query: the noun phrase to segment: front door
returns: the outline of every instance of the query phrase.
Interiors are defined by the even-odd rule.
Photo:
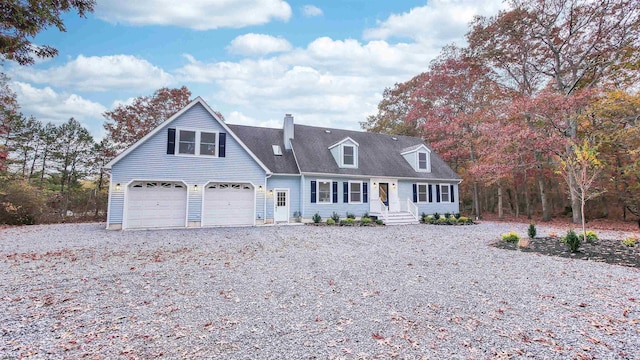
[[[275,190],[274,193],[275,197],[274,202],[275,200],[274,221],[277,222],[289,222],[289,209],[288,190]]]
[[[380,183],[379,186],[379,199],[386,205],[384,206],[389,206],[388,193],[388,183]]]

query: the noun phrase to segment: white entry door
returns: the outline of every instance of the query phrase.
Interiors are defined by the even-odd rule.
[[[211,183],[206,186],[204,194],[202,221],[202,226],[237,226],[254,225],[255,213],[255,195],[253,185],[246,183]]]
[[[127,197],[127,203],[126,228],[154,228],[177,227],[184,227],[186,223],[187,189],[184,184],[177,182],[149,181],[133,182],[128,188]]]
[[[276,222],[289,222],[289,191],[286,189],[276,189],[274,192],[274,203],[275,201],[274,220]]]

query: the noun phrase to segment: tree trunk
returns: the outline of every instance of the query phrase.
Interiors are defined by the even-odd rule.
[[[546,188],[545,184],[544,179],[541,175],[537,175],[537,179],[540,192],[540,198],[542,209],[543,216],[542,221],[546,222],[551,220],[551,214],[548,202]]]
[[[503,219],[504,218],[503,207],[503,201],[502,186],[500,185],[498,185],[498,217],[499,219]]]
[[[577,186],[575,177],[570,172],[569,177],[569,188],[572,212],[572,222],[575,224],[580,224],[582,221],[582,211],[581,202],[579,198],[573,189]]]
[[[514,190],[515,208],[515,214],[516,218],[518,218],[520,213],[520,208],[518,192],[518,188],[516,186]]]
[[[475,213],[476,219],[480,219],[482,218],[480,208],[480,202],[478,190],[478,182],[474,180],[473,187],[473,202]]]
[[[524,189],[525,205],[526,209],[527,219],[531,219],[532,216],[531,211],[531,206],[529,196],[529,192],[527,180],[527,174],[525,170],[524,175],[524,185],[525,183]]]

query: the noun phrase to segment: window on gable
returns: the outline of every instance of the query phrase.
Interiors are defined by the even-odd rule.
[[[343,148],[343,165],[346,166],[354,166],[355,164],[355,147],[353,146],[344,145]]]
[[[204,132],[200,132],[200,155],[216,156],[216,133]]]
[[[447,185],[441,185],[440,188],[441,195],[440,193],[441,198],[441,202],[450,202],[449,190],[449,186]]]
[[[428,154],[425,152],[418,152],[418,169],[423,170],[427,170],[428,168]]]
[[[196,142],[196,131],[179,130],[179,154],[195,154]]]
[[[318,203],[330,203],[332,202],[331,193],[331,182],[327,181],[318,181],[317,185]]]
[[[362,183],[358,182],[350,182],[349,185],[349,203],[358,203],[362,202]]]
[[[426,184],[418,184],[417,187],[417,198],[418,202],[427,202],[428,198],[428,185]]]
[[[179,130],[177,133],[177,137],[178,149],[177,154],[184,155],[209,156],[218,156],[217,152],[218,150],[218,133],[192,130]]]

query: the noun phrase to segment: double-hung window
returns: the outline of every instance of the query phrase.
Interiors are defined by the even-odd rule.
[[[360,182],[349,182],[349,203],[361,203],[362,201],[362,183]]]
[[[440,194],[441,202],[450,202],[449,187],[448,185],[441,185],[440,188]]]
[[[421,170],[427,171],[428,169],[428,154],[425,152],[419,152],[417,153],[418,157],[418,169]]]
[[[317,184],[318,203],[332,203],[331,190],[331,182],[329,181],[318,181]]]
[[[428,200],[428,185],[426,184],[417,184],[417,198],[418,202],[422,203],[426,203]]]
[[[343,166],[355,166],[355,147],[350,145],[344,145],[343,148]]]
[[[218,133],[192,130],[180,130],[177,132],[178,154],[183,155],[210,156],[216,157],[218,152],[217,141]]]

